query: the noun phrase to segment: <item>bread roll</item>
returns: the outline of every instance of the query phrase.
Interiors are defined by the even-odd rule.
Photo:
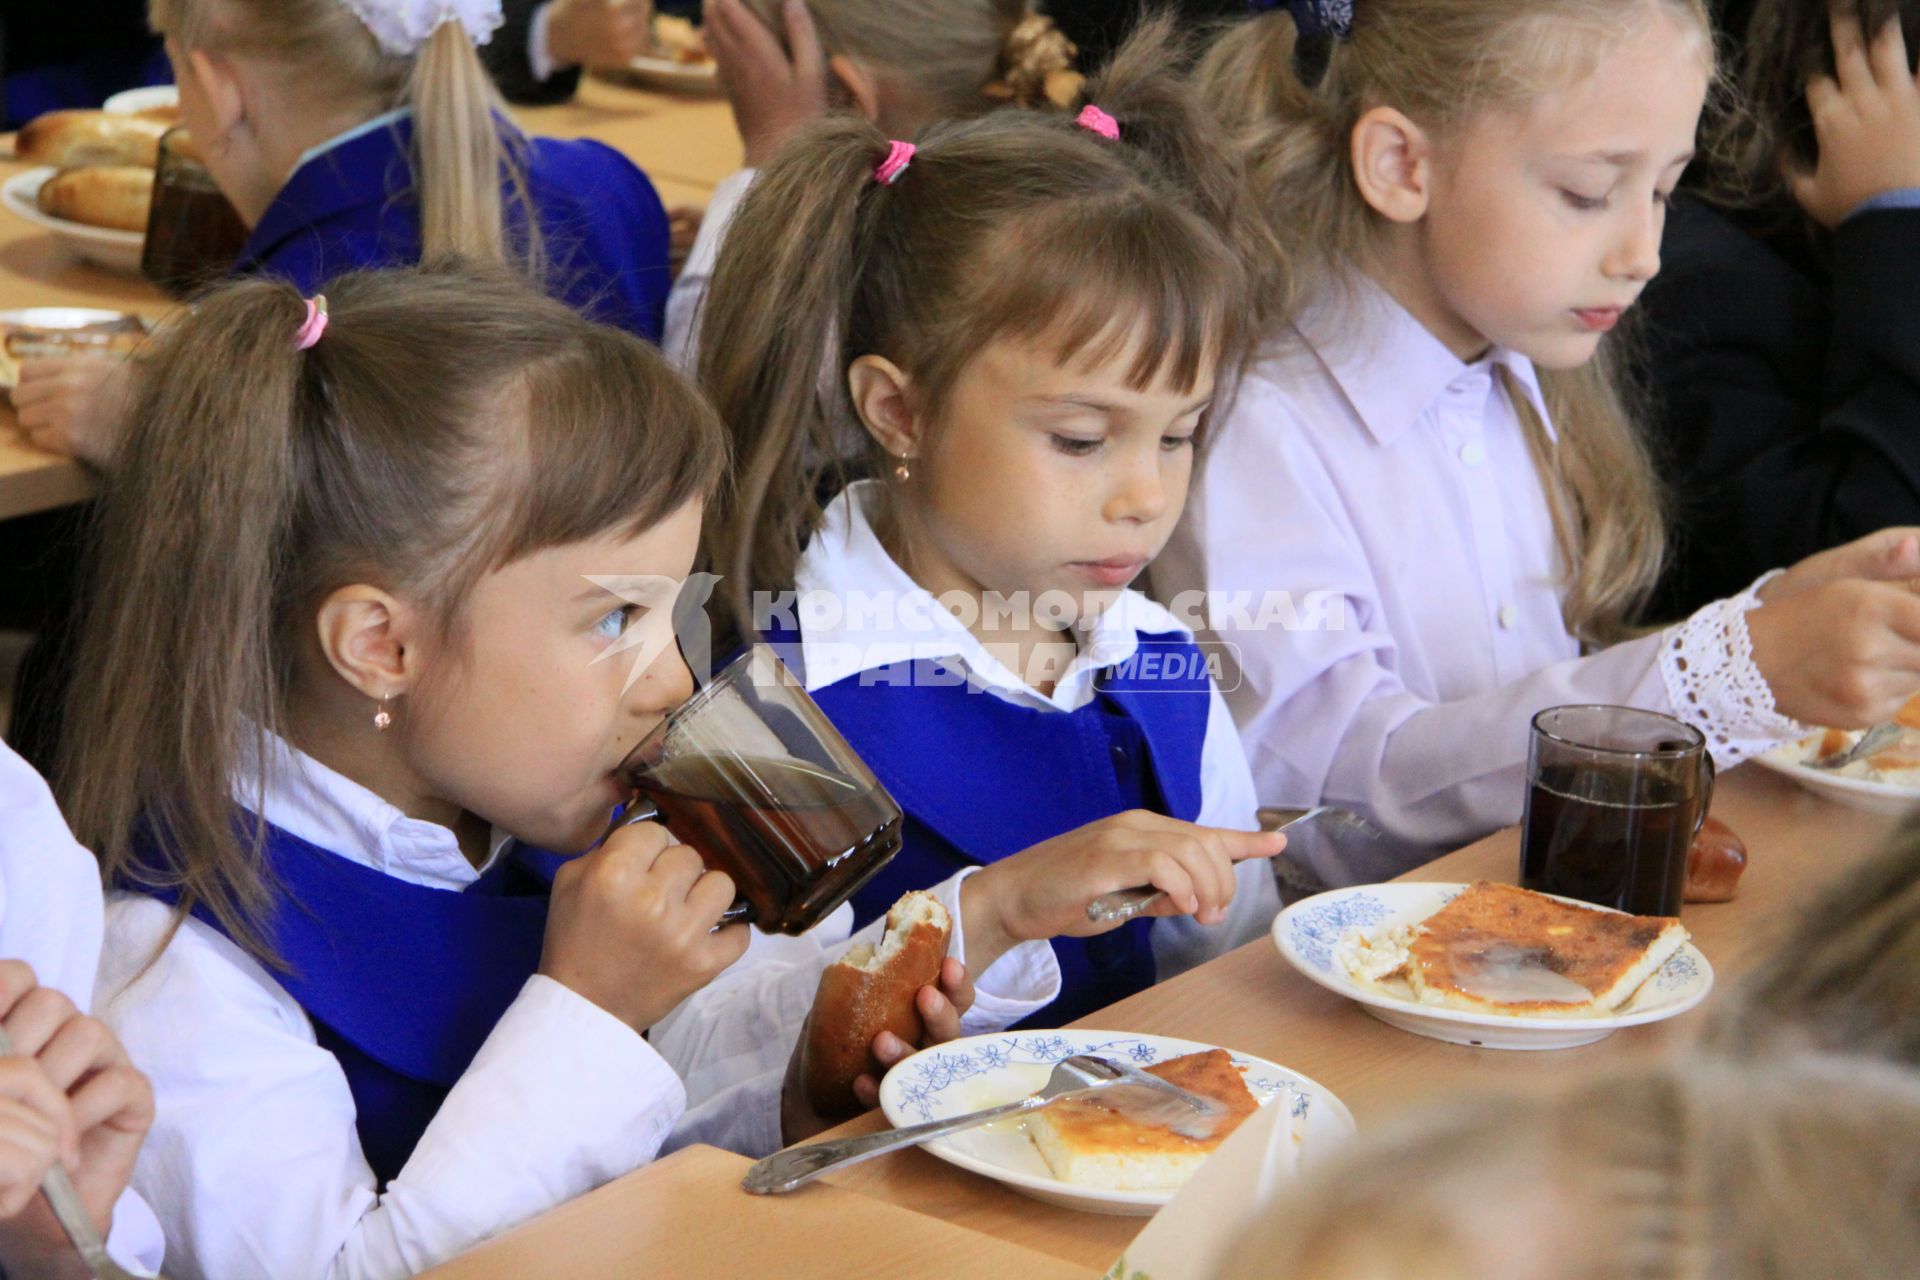
[[[918,1043],[925,1030],[914,1000],[920,987],[936,983],[947,949],[951,926],[947,911],[931,894],[918,891],[905,894],[888,913],[886,933],[879,945],[861,944],[823,972],[801,1048],[801,1071],[808,1099],[815,1112],[823,1118],[845,1117],[861,1109],[851,1087],[858,1075],[879,1069],[871,1053],[872,1040],[882,1031],[890,1031],[910,1045]]]
[[[1743,840],[1721,821],[1708,817],[1703,823],[1688,852],[1684,899],[1688,902],[1715,902],[1732,900],[1736,895],[1739,879],[1747,864],[1748,856]]]
[[[99,227],[138,232],[146,230],[155,177],[153,169],[124,166],[92,166],[63,170],[47,180],[38,190],[39,209],[52,216]]]
[[[158,141],[169,125],[157,120],[96,110],[62,110],[41,115],[23,126],[16,135],[15,152],[18,160],[64,168],[87,165],[152,167],[157,163]]]

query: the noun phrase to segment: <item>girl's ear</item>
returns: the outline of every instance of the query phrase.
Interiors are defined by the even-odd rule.
[[[240,78],[232,62],[223,54],[196,49],[185,50],[185,61],[208,104],[216,124],[216,138],[200,140],[206,146],[218,146],[246,117],[246,104]]]
[[[852,110],[871,123],[877,123],[880,115],[881,90],[878,78],[862,64],[841,53],[833,53],[827,61],[831,73],[840,83]]]
[[[921,441],[921,426],[914,403],[909,376],[891,362],[877,355],[865,355],[854,361],[847,374],[849,394],[853,407],[870,435],[891,457],[909,459],[919,455]]]
[[[1358,188],[1370,207],[1387,219],[1401,223],[1415,222],[1426,214],[1430,198],[1432,144],[1426,132],[1402,112],[1385,106],[1370,108],[1355,125],[1350,138],[1350,159]]]
[[[344,682],[374,701],[403,695],[418,683],[422,664],[421,649],[417,643],[420,620],[417,611],[381,589],[361,583],[334,590],[320,606],[316,621],[318,642],[328,663]]]

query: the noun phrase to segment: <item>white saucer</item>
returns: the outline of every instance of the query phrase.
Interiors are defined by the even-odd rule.
[[[36,199],[40,186],[57,172],[53,167],[43,166],[22,171],[0,183],[0,201],[10,212],[52,233],[78,255],[115,271],[138,275],[145,233],[98,227],[52,216],[39,209]]]
[[[1833,772],[1814,769],[1804,764],[1805,748],[1799,743],[1788,743],[1753,759],[1759,765],[1790,778],[1808,791],[1845,806],[1872,813],[1899,816],[1920,805],[1920,792],[1890,783],[1875,780],[1843,776]]]
[[[1394,883],[1352,887],[1326,892],[1290,905],[1275,919],[1271,933],[1283,957],[1310,980],[1363,1005],[1370,1014],[1400,1029],[1452,1043],[1486,1048],[1538,1050],[1572,1047],[1596,1041],[1618,1029],[1663,1020],[1691,1009],[1706,997],[1713,984],[1713,970],[1703,954],[1689,941],[1614,1015],[1592,1018],[1493,1015],[1428,1006],[1377,991],[1352,979],[1334,958],[1335,945],[1350,927],[1376,928],[1424,920],[1469,886],[1457,883]],[[1608,909],[1575,903],[1592,910]]]
[[[895,1065],[881,1082],[881,1107],[896,1128],[978,1110],[1027,1097],[1045,1086],[1054,1064],[1073,1054],[1090,1054],[1145,1066],[1215,1046],[1173,1038],[1113,1031],[1062,1030],[999,1033],[965,1038],[928,1048]],[[1047,1202],[1085,1211],[1119,1215],[1149,1216],[1173,1197],[1174,1190],[1125,1192],[1075,1186],[1056,1179],[1023,1127],[1024,1121],[1015,1117],[928,1143],[924,1149],[939,1158]],[[1233,1052],[1233,1063],[1244,1068],[1247,1087],[1263,1104],[1294,1089],[1296,1123],[1302,1126],[1302,1161],[1317,1161],[1355,1131],[1350,1111],[1334,1094],[1306,1076],[1264,1059]]]
[[[158,108],[179,108],[179,94],[177,85],[168,84],[126,90],[110,96],[102,105],[102,109],[111,113],[129,115]]]

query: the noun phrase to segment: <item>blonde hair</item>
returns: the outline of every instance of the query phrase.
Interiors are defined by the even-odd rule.
[[[795,139],[759,177],[730,230],[716,270],[701,344],[700,379],[733,437],[736,481],[708,531],[715,569],[729,580],[728,604],[745,630],[749,592],[789,587],[802,549],[820,524],[822,492],[836,492],[858,473],[846,460],[848,425],[858,423],[846,395],[845,372],[863,354],[881,354],[909,375],[922,411],[934,422],[961,369],[995,338],[1029,339],[1090,362],[1135,353],[1130,375],[1141,388],[1162,377],[1191,388],[1216,358],[1231,367],[1248,333],[1242,238],[1260,234],[1241,180],[1175,69],[1180,51],[1167,21],[1145,23],[1088,95],[1119,120],[1120,141],[1111,142],[1054,114],[1004,111],[928,129],[907,171],[891,186],[873,179],[890,141],[857,117],[825,121]],[[892,464],[862,431],[869,470]]]
[[[157,335],[100,517],[85,597],[89,601],[56,776],[65,814],[101,860],[108,882],[174,895],[178,919],[201,907],[256,957],[273,958],[259,923],[272,891],[260,859],[265,823],[236,814],[234,795],[265,795],[270,735],[287,736],[286,696],[317,605],[340,586],[367,581],[421,605],[449,637],[460,637],[461,604],[481,576],[543,548],[642,530],[712,490],[724,468],[724,439],[711,410],[645,341],[586,320],[500,267],[356,272],[329,284],[331,323],[310,351],[294,350],[307,305],[285,282],[244,280],[215,291]]]
[[[1581,78],[1650,9],[1669,11],[1697,29],[1711,49],[1709,20],[1701,0],[1369,0],[1355,6],[1351,38],[1303,44],[1291,15],[1279,10],[1225,28],[1197,72],[1202,94],[1233,135],[1280,254],[1260,286],[1286,312],[1309,297],[1338,292],[1354,266],[1364,260],[1375,223],[1351,170],[1349,139],[1363,112],[1385,102],[1437,133],[1457,129],[1488,109],[1512,108]],[[1665,551],[1664,499],[1651,457],[1634,421],[1634,396],[1617,336],[1608,338],[1593,361],[1575,370],[1539,370],[1544,401],[1560,433],[1556,444],[1525,396],[1507,380],[1506,391],[1525,428],[1551,511],[1565,586],[1561,610],[1570,633],[1599,644],[1630,633],[1629,619],[1658,580]]]
[[[413,114],[413,173],[420,213],[422,260],[456,253],[479,262],[516,262],[537,279],[544,269],[537,217],[527,217],[523,243],[508,244],[501,180],[503,172],[518,204],[530,212],[522,139],[499,123],[507,110],[464,28],[456,21],[442,21],[413,58],[383,52],[370,31],[341,0],[149,0],[152,28],[190,48],[230,50],[273,64],[299,101],[333,106],[370,118],[392,109],[411,106]]]
[[[1822,1055],[1779,1056],[1742,1063],[1700,1054],[1584,1080],[1553,1096],[1512,1095],[1454,1100],[1412,1113],[1362,1136],[1320,1166],[1278,1203],[1262,1206],[1219,1272],[1220,1280],[1482,1280],[1497,1274],[1537,1280],[1877,1280],[1920,1272],[1920,1076],[1879,1062]]]
[[[937,117],[965,116],[1004,100],[1032,106],[1044,102],[1048,76],[1071,67],[1076,48],[1043,16],[1034,12],[1028,0],[807,0],[825,52],[839,53],[891,74],[925,99]],[[771,30],[785,32],[780,0],[747,0],[748,4]]]

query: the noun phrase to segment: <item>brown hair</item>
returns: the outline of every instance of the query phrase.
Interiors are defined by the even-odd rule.
[[[1043,101],[1049,74],[1070,68],[1075,49],[1047,18],[1034,12],[1028,0],[807,0],[825,53],[842,53],[897,81],[923,101],[935,118],[966,116],[1005,99],[1032,106]],[[770,30],[785,32],[780,0],[746,0]]]
[[[845,371],[859,355],[880,354],[904,370],[932,421],[961,370],[995,338],[1031,339],[1093,362],[1136,351],[1131,377],[1143,388],[1162,376],[1191,387],[1215,354],[1231,366],[1248,334],[1243,244],[1261,233],[1221,142],[1178,78],[1179,47],[1166,19],[1144,23],[1088,96],[1120,121],[1121,141],[1112,143],[1052,113],[1004,112],[930,128],[906,172],[890,187],[872,176],[889,140],[861,120],[824,121],[794,140],[758,178],[724,244],[708,301],[699,376],[734,438],[736,486],[709,530],[715,569],[729,580],[728,602],[743,628],[748,593],[790,586],[801,550],[819,525],[821,490],[836,491],[857,473],[847,459],[850,435],[861,436],[871,465],[886,461],[859,426],[846,396]]]
[[[1868,1060],[1809,1055],[1761,1058],[1748,1064],[1702,1055],[1590,1077],[1553,1096],[1515,1095],[1459,1099],[1404,1115],[1339,1150],[1276,1203],[1259,1206],[1218,1274],[1224,1280],[1383,1280],[1415,1275],[1432,1280],[1482,1280],[1495,1273],[1537,1280],[1773,1280],[1785,1276],[1861,1280],[1920,1273],[1920,1077]]]
[[[1920,816],[1911,816],[1878,854],[1813,903],[1771,953],[1771,958],[1741,982],[1734,997],[1720,1007],[1708,1037],[1736,1052],[1753,1052],[1770,1043],[1806,1044],[1828,1050],[1879,1054],[1920,1069]]]
[[[285,700],[297,651],[319,602],[340,586],[367,581],[423,604],[450,636],[458,636],[462,602],[480,577],[540,549],[647,527],[712,490],[724,467],[724,438],[710,409],[646,342],[588,321],[501,271],[429,269],[347,274],[329,287],[331,320],[317,346],[296,353],[293,338],[306,313],[303,299],[283,282],[243,281],[220,288],[158,335],[101,513],[86,599],[90,599],[58,773],[63,807],[81,838],[100,855],[107,880],[177,893],[178,917],[201,906],[256,956],[271,957],[257,921],[271,894],[257,854],[265,831],[257,819],[237,831],[233,795],[263,795],[269,735],[286,734]],[[152,838],[145,856],[134,842],[140,825]]]
[[[1754,7],[1740,50],[1737,92],[1711,115],[1707,130],[1716,171],[1707,194],[1723,201],[1798,212],[1784,184],[1783,168],[1811,169],[1818,161],[1818,144],[1804,90],[1814,75],[1834,76],[1835,62],[1831,39],[1831,3],[1761,3]],[[1844,0],[1842,7],[1851,10],[1869,39],[1890,20],[1901,23],[1910,63],[1920,56],[1920,4],[1912,0]]]
[[[1283,9],[1234,24],[1222,32],[1197,72],[1202,94],[1232,133],[1280,253],[1260,287],[1287,311],[1308,297],[1339,290],[1366,253],[1375,223],[1351,171],[1349,140],[1361,116],[1375,104],[1390,103],[1431,131],[1454,130],[1489,108],[1512,107],[1588,74],[1607,48],[1653,7],[1676,14],[1709,37],[1708,19],[1701,0],[1369,0],[1355,6],[1352,36],[1316,51],[1301,48],[1293,17]],[[1604,642],[1628,633],[1627,620],[1658,580],[1665,549],[1663,494],[1632,412],[1634,398],[1616,337],[1607,339],[1593,362],[1574,370],[1539,370],[1547,410],[1560,430],[1557,444],[1547,437],[1546,425],[1510,383],[1506,390],[1527,431],[1551,511],[1566,584],[1562,608],[1568,630],[1587,641]],[[1311,51],[1325,64],[1304,77],[1299,67]]]
[[[529,209],[522,138],[495,121],[507,111],[464,28],[456,21],[442,21],[413,58],[389,55],[342,0],[149,0],[152,28],[190,48],[230,50],[270,63],[303,100],[371,118],[399,106],[413,110],[413,171],[420,211],[423,260],[456,253],[477,261],[517,261],[537,277],[543,269],[538,219],[527,218],[523,244],[508,245],[500,180],[504,171],[517,203]]]

